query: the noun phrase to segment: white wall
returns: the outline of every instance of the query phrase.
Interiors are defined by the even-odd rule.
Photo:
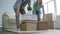
[[[16,0],[0,0],[0,28],[2,25],[2,14],[6,11],[10,13],[14,13],[13,6]]]
[[[56,4],[57,10],[57,19],[56,24],[56,28],[60,28],[60,3],[59,5],[60,1],[60,0],[56,0]]]
[[[60,15],[57,16],[57,22],[56,20],[55,26],[56,28],[60,28]]]
[[[57,15],[60,15],[60,3],[59,5],[60,1],[60,0],[56,0],[57,11]]]

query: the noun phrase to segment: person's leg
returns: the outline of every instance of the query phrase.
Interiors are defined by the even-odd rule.
[[[17,30],[20,28],[19,17],[20,16],[16,16],[16,20]]]
[[[17,16],[17,13],[15,8],[14,10],[16,15],[15,16],[16,20],[17,30],[20,28],[19,20],[19,16]]]
[[[42,20],[40,18],[40,14],[38,14],[37,17],[38,21]]]
[[[40,15],[41,17],[40,12],[41,11],[36,10],[37,20],[40,21],[41,20]]]

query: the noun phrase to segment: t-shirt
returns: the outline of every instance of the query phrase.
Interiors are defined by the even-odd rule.
[[[37,6],[37,2],[36,1],[33,5],[33,9],[32,13],[35,14],[36,14],[37,7],[35,6]],[[39,12],[40,10],[40,13],[44,13],[44,5],[43,7],[42,3],[38,9]],[[41,9],[42,9],[42,10],[41,11]]]

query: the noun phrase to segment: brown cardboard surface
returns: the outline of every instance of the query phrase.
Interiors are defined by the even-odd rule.
[[[25,20],[23,20],[21,24],[21,30],[24,31],[36,30],[43,30],[54,29],[54,21],[40,21],[40,22],[29,20],[31,21],[27,20],[23,21]]]
[[[37,23],[37,20],[21,20],[22,23],[25,23],[23,22],[28,23]]]
[[[54,22],[53,21],[49,21],[48,24],[48,29],[54,29]]]
[[[43,21],[56,21],[56,17],[55,14],[49,13],[50,14],[46,14],[44,17],[43,15]]]
[[[37,25],[36,21],[29,20],[31,21],[27,20],[23,20],[21,24],[21,31],[28,31],[37,30]]]
[[[37,23],[37,29],[40,30],[47,30],[48,28],[48,22],[46,21],[39,21],[41,22]]]

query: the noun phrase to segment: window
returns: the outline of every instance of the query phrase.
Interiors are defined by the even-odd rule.
[[[47,13],[48,10],[47,9],[47,4],[44,4],[44,11],[46,15]]]
[[[47,2],[52,1],[50,0],[43,0],[43,4]]]
[[[49,0],[48,2],[47,0],[43,2],[45,14],[50,13],[55,13],[55,10],[54,1]]]
[[[60,1],[58,0],[56,0],[57,11],[57,15],[60,15]]]
[[[48,4],[48,13],[55,13],[54,2],[54,1],[50,2]]]

